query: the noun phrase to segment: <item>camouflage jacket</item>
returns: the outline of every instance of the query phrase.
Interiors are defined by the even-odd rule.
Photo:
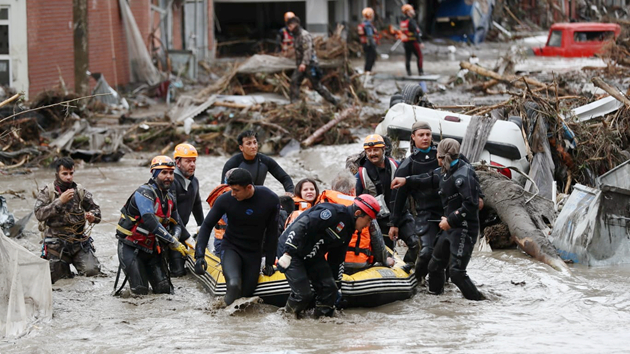
[[[36,218],[41,222],[45,223],[44,237],[57,237],[65,239],[72,238],[82,238],[85,225],[85,213],[90,212],[94,214],[95,218],[94,223],[99,223],[101,220],[101,213],[100,208],[93,200],[92,194],[75,183],[73,187],[76,191],[72,199],[63,205],[59,198],[60,194],[58,190],[54,190],[52,194],[54,196],[51,201],[51,195],[49,188],[54,184],[49,184],[40,190],[35,204],[34,211]]]
[[[303,64],[307,66],[312,65],[317,65],[318,63],[316,54],[313,43],[313,38],[311,34],[302,28],[300,28],[300,34],[294,37],[294,45],[295,49],[296,61],[297,66]]]

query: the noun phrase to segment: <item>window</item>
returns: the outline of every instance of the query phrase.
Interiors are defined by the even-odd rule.
[[[600,42],[614,38],[614,31],[576,31],[574,34],[574,41],[579,43],[580,42]]]
[[[561,47],[562,43],[562,31],[552,31],[548,41],[547,46],[552,47]]]
[[[0,86],[11,86],[11,60],[9,50],[10,46],[9,37],[9,7],[0,7]]]

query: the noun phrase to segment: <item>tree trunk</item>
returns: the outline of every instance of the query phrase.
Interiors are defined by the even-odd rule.
[[[493,171],[477,170],[477,174],[480,180],[480,184],[485,196],[484,202],[485,206],[494,209],[502,221],[506,223],[513,238],[523,251],[540,261],[549,265],[559,271],[570,274],[570,270],[564,262],[558,255],[556,250],[546,237],[542,230],[546,228],[555,221],[556,213],[553,209],[553,203],[542,198],[534,198],[528,203],[525,202],[532,196],[516,183]]]

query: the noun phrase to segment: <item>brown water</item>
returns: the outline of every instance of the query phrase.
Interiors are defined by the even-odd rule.
[[[473,302],[465,300],[454,286],[449,284],[442,296],[430,296],[423,289],[411,299],[372,309],[347,309],[331,319],[286,319],[271,305],[255,305],[238,312],[210,309],[212,298],[191,276],[173,279],[175,295],[150,295],[138,298],[119,298],[110,296],[118,264],[114,231],[119,209],[136,187],[149,178],[148,168],[136,166],[140,160],[124,159],[122,163],[79,166],[74,178],[92,192],[101,206],[104,221],[95,227],[92,234],[105,277],[62,280],[53,285],[54,313],[52,320],[35,324],[29,333],[17,339],[0,342],[0,353],[144,353],[167,352],[318,353],[341,352],[370,353],[426,353],[438,352],[461,353],[628,353],[630,322],[629,266],[617,266],[594,268],[572,265],[573,276],[563,275],[516,250],[475,254],[468,268],[471,277],[491,301]],[[276,159],[296,181],[309,175],[328,183],[343,166],[345,156],[360,149],[360,144],[330,147],[319,147],[288,157]],[[26,190],[24,201],[6,194],[10,210],[20,217],[31,211],[34,203],[31,190],[52,180],[52,170],[39,170],[27,175],[0,176],[0,189]],[[219,176],[225,157],[200,157],[197,165],[203,199],[219,181]],[[37,255],[40,251],[34,221],[27,226],[34,234],[18,241]],[[268,186],[281,193],[281,185],[270,176]],[[188,228],[194,230],[194,220]]]

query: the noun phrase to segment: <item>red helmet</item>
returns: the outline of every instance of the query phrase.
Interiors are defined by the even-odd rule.
[[[376,198],[371,195],[367,194],[362,194],[358,196],[354,199],[354,204],[365,213],[372,219],[375,219],[380,211],[380,206]]]

